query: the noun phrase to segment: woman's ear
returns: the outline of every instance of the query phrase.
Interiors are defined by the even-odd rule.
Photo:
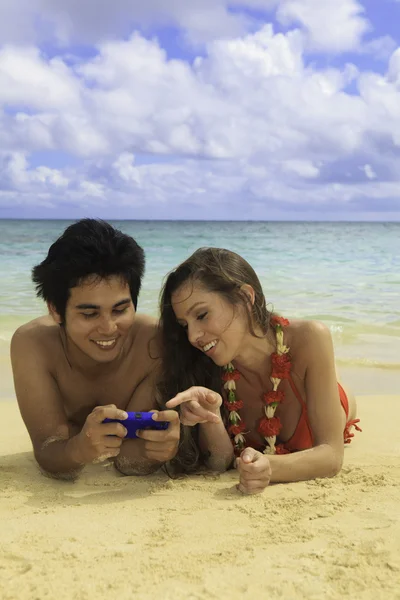
[[[63,321],[61,317],[52,303],[47,303],[47,305],[49,313],[55,322],[59,325],[61,325]]]
[[[248,299],[252,306],[254,305],[255,299],[255,292],[253,288],[253,287],[248,284],[245,284],[241,286],[241,290],[248,298]]]

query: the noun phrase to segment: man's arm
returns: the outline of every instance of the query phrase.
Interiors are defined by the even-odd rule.
[[[11,357],[16,395],[22,417],[32,441],[35,458],[45,473],[51,476],[64,479],[73,479],[78,475],[84,464],[105,456],[116,456],[119,452],[122,438],[125,434],[125,428],[120,424],[101,424],[104,418],[123,418],[125,413],[114,407],[98,407],[89,415],[81,432],[73,431],[66,417],[61,396],[56,382],[50,371],[45,347],[42,342],[38,341],[31,332],[17,330],[12,339],[11,346]]]
[[[166,462],[172,459],[177,453],[180,435],[180,425],[178,413],[170,410],[158,412],[158,420],[167,420],[171,423],[166,431],[145,431],[140,434],[141,438],[124,440],[119,454],[114,463],[118,471],[125,475],[144,475],[153,473],[157,470]],[[127,411],[147,411],[158,410],[155,398],[155,391],[157,376],[157,369],[154,369],[141,383],[135,391],[127,407]]]

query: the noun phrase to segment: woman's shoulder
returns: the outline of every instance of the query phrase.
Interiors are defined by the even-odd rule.
[[[331,343],[331,333],[329,327],[321,321],[314,320],[290,319],[290,325],[284,328],[284,332],[287,331],[287,345],[289,345],[292,353],[295,354],[299,353],[303,354],[307,354],[314,349],[326,343]]]
[[[317,320],[295,319],[289,319],[289,324],[287,328],[289,332],[289,330],[300,336],[311,335],[322,335],[325,333],[330,333],[330,330],[328,326],[322,322]]]

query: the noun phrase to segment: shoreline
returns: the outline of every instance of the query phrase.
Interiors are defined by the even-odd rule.
[[[400,369],[387,369],[375,367],[351,366],[345,366],[340,364],[337,369],[340,376],[340,381],[356,395],[361,397],[379,394],[387,396],[397,395],[400,390]],[[5,355],[0,353],[0,402],[10,399],[16,400],[15,395],[11,365],[9,355]]]

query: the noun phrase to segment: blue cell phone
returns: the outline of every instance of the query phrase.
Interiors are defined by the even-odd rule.
[[[128,418],[124,420],[116,419],[105,419],[103,423],[117,422],[122,424],[126,428],[128,433],[125,437],[131,439],[137,438],[136,434],[138,430],[143,430],[147,429],[156,430],[165,430],[168,428],[169,422],[165,421],[155,421],[152,417],[154,413],[150,412],[128,412]]]

